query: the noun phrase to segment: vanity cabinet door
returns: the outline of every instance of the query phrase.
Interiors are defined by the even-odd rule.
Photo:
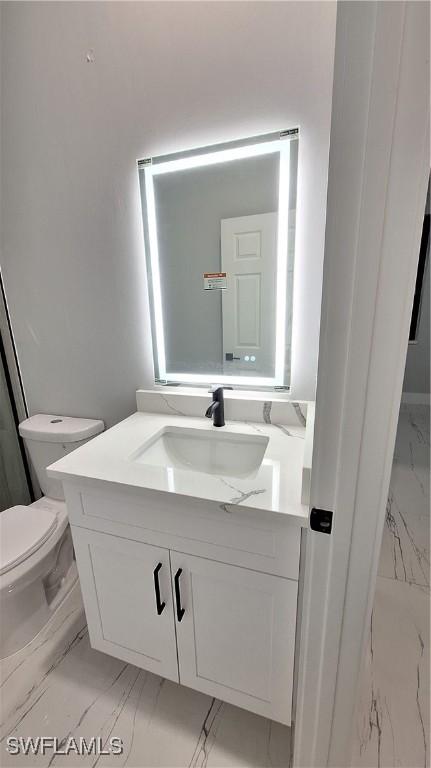
[[[175,588],[178,656],[181,683],[231,703],[286,724],[290,724],[293,676],[297,594],[297,581],[286,579],[171,551],[172,578]]]
[[[72,526],[72,532],[91,643],[92,647],[165,677],[178,682],[178,670],[170,572],[169,550]]]

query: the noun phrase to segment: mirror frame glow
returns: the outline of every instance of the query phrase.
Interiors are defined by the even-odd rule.
[[[158,380],[184,384],[210,384],[216,382],[222,384],[235,384],[244,387],[284,387],[286,340],[286,308],[289,214],[290,156],[290,140],[297,139],[300,131],[296,128],[280,133],[246,140],[193,151],[172,156],[160,157],[138,161],[138,170],[144,170],[147,231],[147,244],[151,269],[152,297],[154,321],[155,350],[154,359],[157,360]],[[265,155],[279,152],[278,226],[277,239],[275,368],[273,377],[182,373],[166,371],[166,363],[162,297],[157,234],[157,222],[153,178],[158,175],[252,157]]]

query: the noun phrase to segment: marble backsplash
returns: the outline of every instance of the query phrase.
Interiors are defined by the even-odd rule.
[[[297,426],[306,426],[308,403],[304,401],[295,401],[272,397],[270,393],[247,393],[239,391],[225,391],[225,417],[229,420],[248,422]],[[171,414],[194,417],[202,417],[211,400],[211,394],[204,390],[197,389],[192,391],[188,390],[176,391],[174,389],[162,388],[155,390],[137,390],[137,410],[143,412]]]

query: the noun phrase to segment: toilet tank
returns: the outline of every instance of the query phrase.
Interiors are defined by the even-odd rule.
[[[64,500],[64,496],[61,481],[48,477],[46,467],[82,445],[90,439],[104,430],[104,421],[98,420],[42,414],[37,414],[22,422],[19,426],[19,432],[24,441],[29,454],[32,465],[36,473],[43,494],[54,499]]]

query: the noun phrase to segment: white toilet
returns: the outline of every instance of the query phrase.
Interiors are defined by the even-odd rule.
[[[77,580],[72,541],[61,482],[48,477],[45,470],[48,465],[82,445],[104,429],[104,422],[96,420],[38,414],[19,424],[19,431],[24,440],[44,497],[27,506],[16,506],[0,512],[0,660],[21,649],[35,637],[70,591]]]

